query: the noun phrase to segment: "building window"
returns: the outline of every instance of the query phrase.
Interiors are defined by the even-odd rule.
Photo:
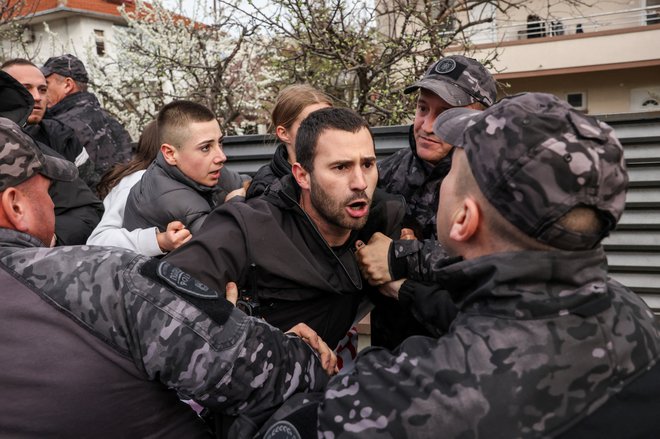
[[[96,49],[96,53],[100,56],[104,56],[106,53],[105,45],[104,32],[103,30],[94,30]]]
[[[646,25],[660,24],[660,0],[647,0],[646,3],[647,8],[646,13]]]
[[[566,94],[566,100],[570,105],[576,109],[584,111],[587,109],[586,94],[585,92],[571,92]]]

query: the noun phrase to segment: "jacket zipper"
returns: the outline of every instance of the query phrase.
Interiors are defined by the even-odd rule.
[[[361,277],[358,277],[359,281],[359,285],[356,285],[345,266],[332,249],[329,245],[307,213],[302,208],[299,203],[290,197],[284,190],[280,190],[279,192],[296,206],[296,207],[304,216],[313,229],[329,251],[330,251],[335,259],[339,264],[342,268],[344,272],[353,285],[361,291],[362,289],[362,281]]]

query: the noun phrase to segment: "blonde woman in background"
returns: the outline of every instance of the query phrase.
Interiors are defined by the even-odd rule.
[[[271,131],[276,137],[279,143],[270,163],[260,168],[254,176],[247,192],[246,198],[251,198],[262,194],[272,182],[290,173],[292,164],[296,161],[295,148],[295,138],[301,122],[311,113],[317,110],[333,106],[332,99],[324,93],[307,84],[296,84],[285,87],[277,96],[271,115]]]

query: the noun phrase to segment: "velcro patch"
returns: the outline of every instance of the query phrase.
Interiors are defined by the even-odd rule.
[[[189,274],[177,267],[172,265],[165,261],[161,261],[158,265],[156,272],[159,278],[176,290],[187,295],[200,299],[216,300],[220,297],[217,292],[206,285]]]
[[[462,73],[466,70],[467,66],[452,59],[441,59],[433,68],[433,73],[438,74],[452,78],[454,80],[458,80]]]
[[[439,74],[445,74],[449,73],[455,69],[456,67],[456,62],[452,59],[447,58],[441,60],[437,63],[436,64],[434,68],[434,71]]]

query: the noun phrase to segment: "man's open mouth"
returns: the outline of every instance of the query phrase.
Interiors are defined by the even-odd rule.
[[[349,208],[353,210],[358,210],[363,209],[366,205],[367,207],[367,202],[365,201],[354,201],[348,205]]]
[[[355,200],[347,205],[347,211],[350,216],[356,218],[360,218],[368,214],[369,208],[369,203],[365,200]]]

